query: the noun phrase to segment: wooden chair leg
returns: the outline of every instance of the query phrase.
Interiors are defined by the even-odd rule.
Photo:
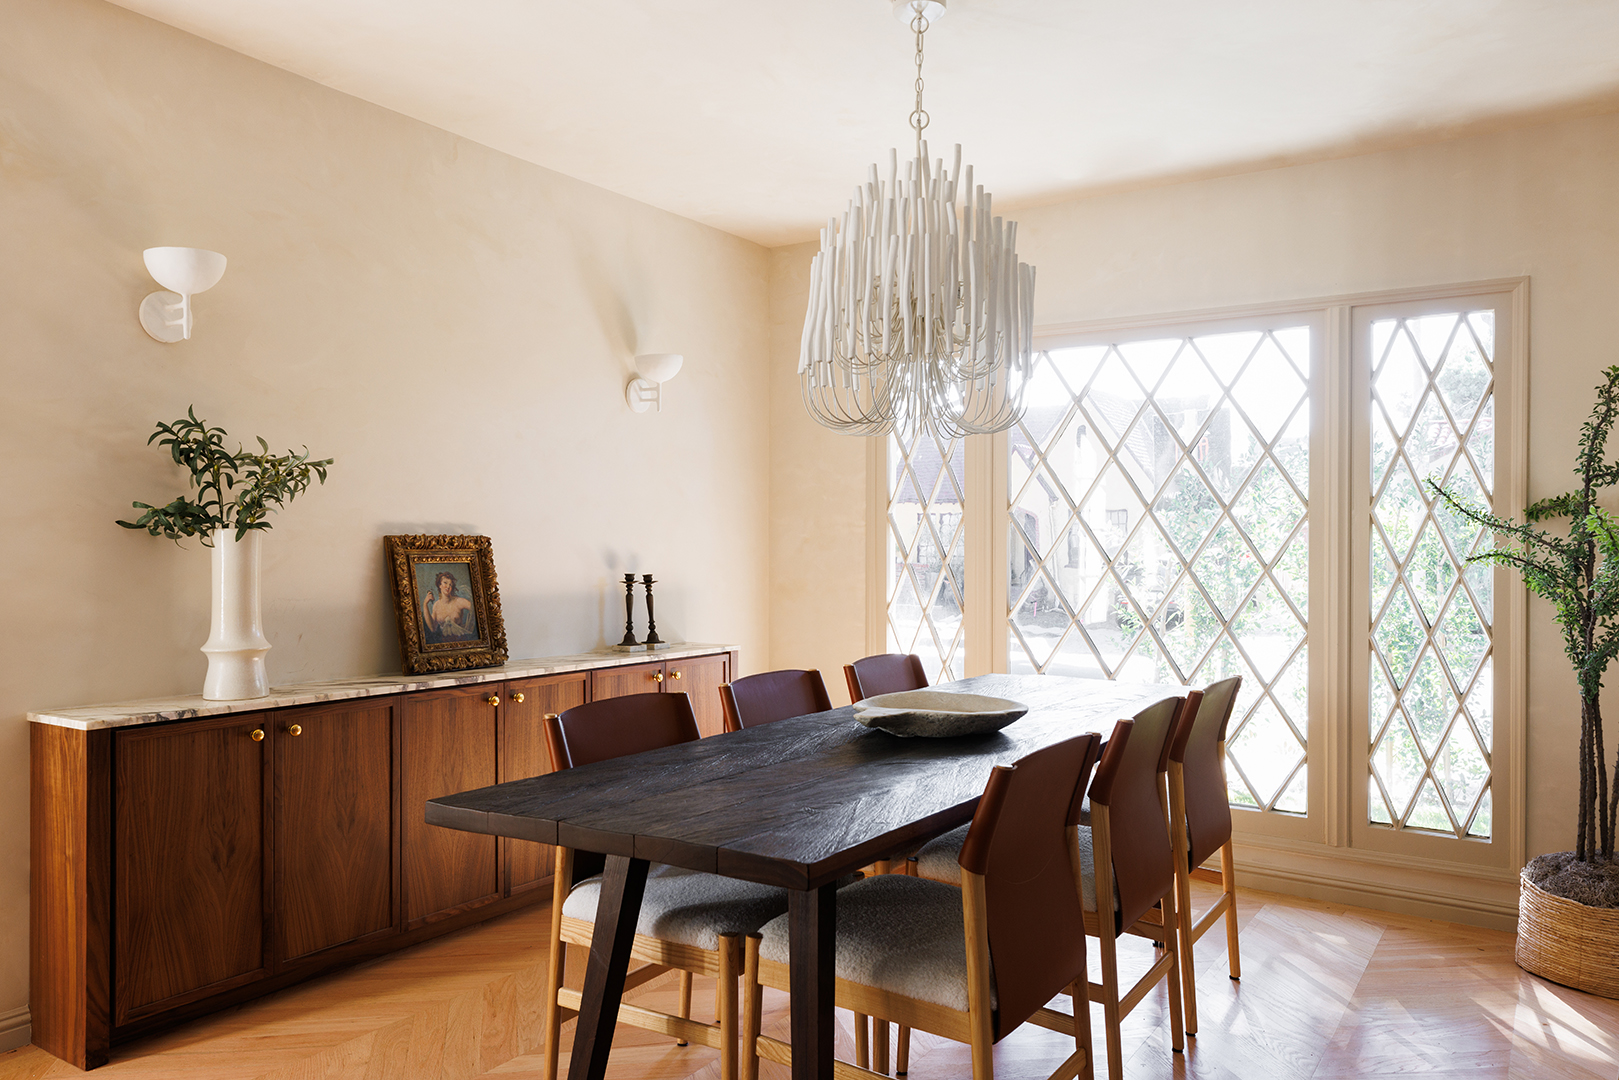
[[[1116,943],[1110,926],[1103,924],[1098,938],[1101,955],[1102,981],[1100,993],[1092,992],[1091,999],[1099,1002],[1103,1008],[1109,1080],[1123,1080],[1121,1017]],[[1112,912],[1107,911],[1107,917],[1111,922]]]
[[[1198,1027],[1195,983],[1194,944],[1192,933],[1190,876],[1186,866],[1185,856],[1181,855],[1176,867],[1176,911],[1177,943],[1180,965],[1179,978],[1183,997],[1186,1034],[1195,1035]]]
[[[1229,977],[1233,980],[1239,980],[1241,976],[1236,899],[1236,889],[1233,842],[1229,841],[1221,847],[1221,868],[1222,886],[1227,903],[1225,914],[1225,920],[1228,942]]]
[[[854,1012],[854,1033],[856,1065],[862,1069],[868,1069],[870,1065],[868,1032],[869,1028],[867,1015]]]
[[[872,1044],[873,1070],[880,1073],[887,1074],[889,1070],[890,1030],[890,1022],[873,1015],[872,1020],[873,1031]]]
[[[1168,994],[1172,1037],[1172,1050],[1177,1053],[1184,1053],[1186,1028],[1184,1023],[1182,989],[1175,953],[1177,933],[1180,927],[1173,887],[1163,900],[1163,911],[1165,922],[1165,947],[1171,962],[1164,978]]]
[[[743,940],[743,983],[741,1031],[742,1039],[740,1065],[741,1080],[758,1080],[758,1060],[757,1041],[762,1025],[762,985],[758,982],[760,934],[751,932]]]
[[[562,909],[568,893],[572,871],[572,851],[558,847],[555,854],[553,894],[550,937],[550,952],[547,959],[546,978],[543,1001],[544,1017],[544,1080],[557,1080],[559,1063],[561,1015],[557,994],[565,979],[566,961],[566,945],[561,939]]]
[[[1069,986],[1068,990],[1072,1003],[1074,1019],[1076,1049],[1083,1050],[1085,1057],[1085,1070],[1079,1074],[1080,1078],[1088,1077],[1094,1080],[1094,1052],[1090,1019],[1089,998],[1086,979],[1083,977]]]
[[[738,1080],[738,981],[741,944],[739,935],[735,933],[719,934],[719,963],[716,1020],[720,1030],[720,1066],[721,1080]]]
[[[683,1019],[689,1019],[692,991],[692,972],[682,970],[679,974],[679,993],[680,997],[679,1016]],[[688,1045],[687,1040],[677,1039],[677,1046],[684,1047]]]
[[[911,1030],[908,1026],[900,1025],[898,1029],[895,1062],[895,1076],[905,1076],[908,1072],[908,1064]]]

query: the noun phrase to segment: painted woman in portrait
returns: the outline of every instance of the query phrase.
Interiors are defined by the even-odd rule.
[[[422,604],[422,615],[424,630],[424,644],[437,644],[470,640],[477,636],[476,621],[471,601],[461,593],[452,574],[442,570],[434,579],[434,592],[425,597]]]

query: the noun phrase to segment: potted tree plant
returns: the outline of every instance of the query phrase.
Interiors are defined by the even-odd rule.
[[[212,549],[211,635],[201,648],[209,660],[202,696],[215,700],[235,700],[266,696],[269,690],[263,655],[272,647],[263,635],[259,588],[261,531],[272,527],[266,516],[304,492],[317,478],[323,485],[333,459],[311,460],[307,446],[303,453],[271,454],[264,438],[258,438],[259,452],[225,449],[226,431],[197,419],[193,405],[185,416],[170,424],[159,422],[147,442],[169,447],[174,463],[186,467],[195,496],[182,495],[160,507],[136,501],[132,506],[145,512],[133,522],[118,520],[117,525],[176,540],[195,536]]]
[[[1536,502],[1525,510],[1523,523],[1500,518],[1464,502],[1429,479],[1429,486],[1453,511],[1494,532],[1498,545],[1468,560],[1502,564],[1518,571],[1529,589],[1551,603],[1581,692],[1581,732],[1578,751],[1578,813],[1575,850],[1538,856],[1522,870],[1516,961],[1525,969],[1562,984],[1609,997],[1619,997],[1619,861],[1615,860],[1616,818],[1619,814],[1619,759],[1610,789],[1600,698],[1603,675],[1619,651],[1619,519],[1598,504],[1599,494],[1619,484],[1619,464],[1607,461],[1606,443],[1619,416],[1619,365],[1606,368],[1590,418],[1581,428],[1575,472],[1581,482],[1574,491]],[[1539,526],[1567,518],[1567,532],[1560,535]]]

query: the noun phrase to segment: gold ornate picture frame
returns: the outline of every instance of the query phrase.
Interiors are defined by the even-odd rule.
[[[490,538],[472,535],[389,535],[384,538],[396,609],[403,671],[413,674],[474,669],[505,664],[508,654]]]

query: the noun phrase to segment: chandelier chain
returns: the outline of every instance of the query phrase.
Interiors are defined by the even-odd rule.
[[[916,68],[915,91],[915,106],[910,118],[910,125],[915,129],[919,158],[923,131],[929,125],[930,117],[923,107],[923,95],[924,83],[922,74],[924,54],[924,37],[929,23],[922,10],[917,8],[910,27],[915,32],[915,62]]]

